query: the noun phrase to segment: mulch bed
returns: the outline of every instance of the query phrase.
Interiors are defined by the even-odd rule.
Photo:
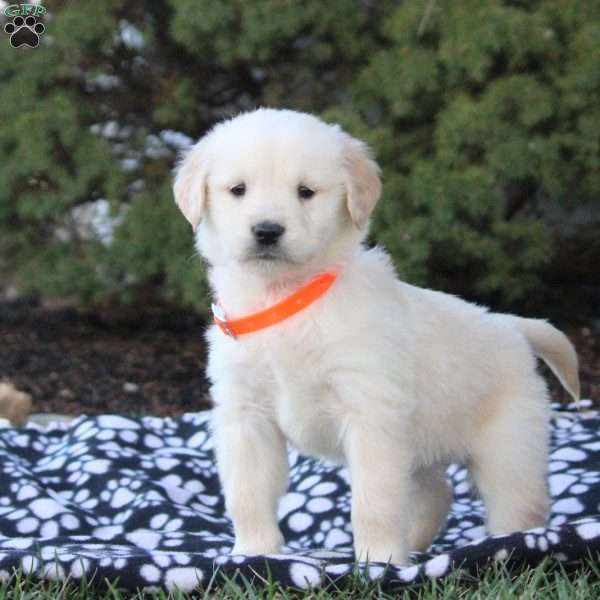
[[[90,312],[71,308],[49,309],[31,300],[0,305],[0,378],[8,379],[18,388],[31,394],[34,412],[74,414],[89,414],[116,413],[134,415],[172,416],[209,407],[208,386],[204,373],[206,356],[203,336],[204,324],[197,316],[162,308],[139,310],[123,308]]]
[[[196,314],[166,307],[97,309],[93,311],[70,308],[50,308],[32,300],[23,299],[15,302],[0,304],[0,379],[9,379],[18,388],[33,395],[33,412],[76,414],[116,413],[134,415],[172,416],[209,407],[208,386],[204,373],[206,349],[203,337],[204,323]],[[576,346],[581,361],[582,397],[600,399],[600,325],[595,322],[587,326],[562,326]],[[549,379],[554,400],[565,400],[566,396],[553,378]]]

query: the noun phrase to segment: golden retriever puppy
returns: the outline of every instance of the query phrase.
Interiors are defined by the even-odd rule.
[[[544,321],[494,313],[450,295],[399,282],[387,253],[380,247],[368,249],[361,245],[381,190],[379,170],[364,143],[313,116],[287,110],[259,109],[218,124],[186,154],[177,171],[174,187],[175,201],[194,229],[197,248],[209,265],[208,275],[215,299],[215,324],[207,331],[210,353],[208,369],[215,406],[216,455],[227,506],[235,528],[234,554],[277,553],[283,542],[276,515],[277,502],[286,489],[288,466],[286,448],[288,442],[302,452],[347,464],[351,475],[353,540],[357,559],[406,563],[409,551],[428,547],[445,520],[451,497],[443,471],[450,461],[465,461],[487,507],[487,528],[493,534],[545,525],[549,503],[546,481],[549,406],[545,383],[536,372],[536,355],[544,359],[574,398],[579,396],[576,352],[563,334]]]

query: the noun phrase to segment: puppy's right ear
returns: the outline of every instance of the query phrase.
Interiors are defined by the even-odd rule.
[[[185,153],[177,169],[173,189],[176,204],[195,230],[202,218],[207,203],[207,141],[203,139]]]

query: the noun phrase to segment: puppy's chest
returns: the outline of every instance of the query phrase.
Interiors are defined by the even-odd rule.
[[[333,459],[340,459],[340,450],[338,446],[340,419],[335,416],[339,411],[335,394],[328,383],[325,366],[316,353],[298,348],[293,351],[282,351],[272,353],[266,367],[270,370],[275,386],[273,403],[276,421],[291,445],[304,453],[317,455]]]

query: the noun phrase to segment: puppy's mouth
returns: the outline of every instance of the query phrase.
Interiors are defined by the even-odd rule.
[[[285,252],[278,248],[272,248],[269,247],[265,248],[257,248],[248,253],[247,257],[247,261],[286,261],[287,259]]]

